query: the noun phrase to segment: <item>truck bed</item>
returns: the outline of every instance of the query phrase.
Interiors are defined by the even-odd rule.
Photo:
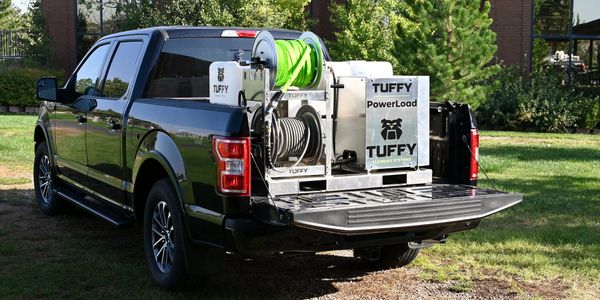
[[[347,235],[353,235],[395,231],[402,231],[459,222],[473,222],[516,204],[522,201],[522,195],[462,185],[435,184],[421,186],[399,187],[353,191],[311,194],[280,196],[270,203],[289,215],[292,225],[333,233]]]

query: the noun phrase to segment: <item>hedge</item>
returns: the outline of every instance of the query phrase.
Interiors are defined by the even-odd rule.
[[[563,84],[564,77],[561,71],[553,68],[542,69],[533,71],[528,77],[522,77],[516,69],[506,68],[495,78],[499,83],[499,87],[486,102],[481,105],[477,111],[477,115],[481,125],[488,128],[519,130],[531,130],[553,132],[568,132],[575,128],[585,128],[590,129],[597,128],[600,123],[600,97],[579,91],[568,85]]]
[[[0,106],[11,106],[30,107],[39,106],[39,102],[35,99],[35,82],[41,77],[56,77],[60,86],[63,76],[63,72],[49,69],[31,68],[4,68],[0,70]]]

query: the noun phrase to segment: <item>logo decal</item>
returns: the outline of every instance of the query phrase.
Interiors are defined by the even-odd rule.
[[[398,139],[400,138],[402,134],[401,125],[402,119],[398,118],[399,119],[391,120],[383,119],[381,120],[382,128],[381,134],[384,140],[393,140]]]
[[[217,78],[219,82],[223,81],[224,79],[224,68],[217,68],[218,70],[218,74]]]

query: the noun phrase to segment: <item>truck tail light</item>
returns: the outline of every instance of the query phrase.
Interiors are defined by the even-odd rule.
[[[213,139],[213,152],[217,161],[218,187],[218,191],[224,194],[236,196],[249,196],[251,191],[250,182],[250,137],[235,138],[215,136]]]
[[[470,148],[472,153],[470,163],[470,180],[477,180],[478,176],[478,172],[479,150],[479,136],[478,129],[471,129],[470,134]]]
[[[223,30],[221,34],[221,37],[231,37],[250,38],[255,38],[258,33],[258,31],[254,30]]]

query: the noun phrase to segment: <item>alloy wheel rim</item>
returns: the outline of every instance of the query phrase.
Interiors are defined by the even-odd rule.
[[[44,204],[48,204],[50,200],[50,195],[52,188],[51,170],[48,156],[44,154],[40,160],[38,168],[39,169],[38,176],[38,185],[41,197]]]
[[[155,207],[152,218],[152,245],[155,262],[157,266],[162,273],[168,273],[172,266],[173,265],[175,249],[174,236],[174,227],[171,213],[165,201],[160,201]]]

